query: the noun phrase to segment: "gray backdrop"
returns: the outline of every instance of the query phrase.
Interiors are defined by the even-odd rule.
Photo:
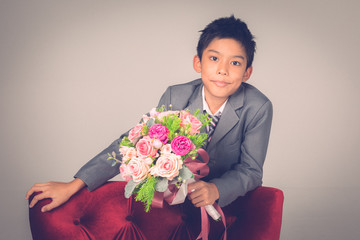
[[[68,181],[81,166],[126,130],[134,125],[143,113],[155,106],[161,94],[168,85],[187,81],[200,77],[192,68],[192,60],[200,30],[213,19],[232,14],[245,20],[256,37],[258,46],[251,83],[263,91],[274,103],[274,120],[268,154],[264,169],[264,185],[282,189],[285,194],[282,234],[281,239],[347,240],[358,239],[360,235],[359,180],[357,175],[360,133],[359,123],[360,107],[358,67],[360,52],[359,3],[355,1],[285,1],[275,0],[239,1],[45,1],[12,1],[0,0],[0,166],[1,172],[0,239],[31,239],[29,227],[27,203],[24,199],[25,193],[34,183],[51,180]]]

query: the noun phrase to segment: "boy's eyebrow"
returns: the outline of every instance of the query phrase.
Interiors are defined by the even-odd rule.
[[[233,55],[235,56],[231,56],[235,58],[241,58],[239,59],[245,60],[245,57],[240,55]],[[211,49],[209,49],[208,52],[213,52],[218,54],[222,54],[221,53],[215,50]]]

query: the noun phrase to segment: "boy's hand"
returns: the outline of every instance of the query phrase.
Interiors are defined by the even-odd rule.
[[[195,206],[196,207],[203,207],[207,205],[212,205],[219,197],[219,192],[216,185],[214,183],[210,183],[202,181],[197,181],[197,182],[189,184],[188,186],[189,198]]]
[[[47,198],[51,198],[52,202],[42,207],[41,211],[44,212],[50,211],[55,208],[63,204],[74,194],[84,187],[85,183],[80,179],[77,178],[72,181],[68,183],[60,182],[56,182],[38,183],[34,184],[31,188],[26,194],[25,200],[28,200],[31,195],[35,192],[42,192],[34,197],[29,205],[30,209],[40,200]]]

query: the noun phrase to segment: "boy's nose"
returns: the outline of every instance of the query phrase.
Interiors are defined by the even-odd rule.
[[[228,76],[228,71],[225,65],[226,64],[220,63],[219,63],[217,71],[217,74],[226,76],[227,74]]]
[[[219,75],[224,75],[224,76],[228,75],[226,71],[220,70],[218,72]]]

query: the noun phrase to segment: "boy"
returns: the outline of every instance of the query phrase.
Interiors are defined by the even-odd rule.
[[[158,106],[167,106],[171,104],[173,110],[189,109],[191,112],[202,108],[218,121],[210,142],[205,146],[210,158],[209,165],[210,173],[204,180],[189,185],[189,198],[196,207],[213,204],[216,200],[221,207],[228,205],[238,197],[244,195],[262,184],[262,169],[265,158],[270,132],[272,117],[272,105],[268,98],[254,87],[245,83],[250,78],[252,71],[252,64],[256,46],[251,33],[244,22],[231,16],[227,18],[221,18],[212,22],[203,30],[197,46],[197,54],[193,60],[193,66],[196,72],[201,73],[201,79],[186,83],[169,87],[162,96]],[[52,202],[42,208],[42,211],[48,211],[64,203],[74,194],[85,186],[91,191],[100,186],[108,180],[119,173],[118,167],[112,167],[107,154],[115,151],[119,156],[119,144],[126,133],[81,168],[72,182],[66,183],[52,182],[35,184],[27,193],[26,200],[34,191],[42,191],[30,202],[30,207],[43,198],[52,198]]]

